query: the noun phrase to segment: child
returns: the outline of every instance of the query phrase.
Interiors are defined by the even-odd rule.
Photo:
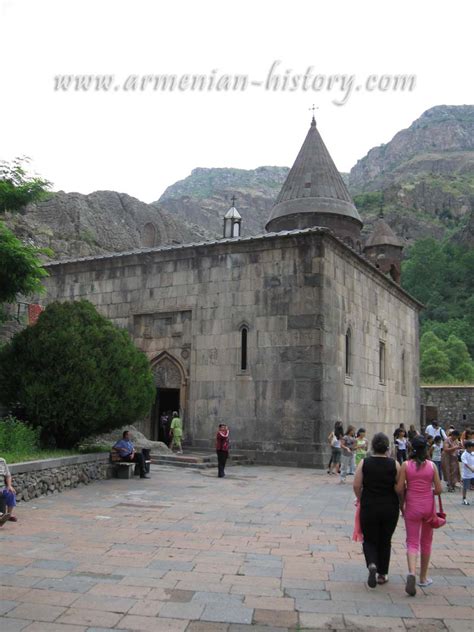
[[[346,476],[351,474],[352,464],[355,447],[355,428],[350,425],[347,429],[346,433],[341,440],[341,458],[340,481],[341,484],[345,484]]]
[[[474,442],[470,441],[465,441],[465,449],[461,457],[462,467],[462,480],[463,498],[462,505],[468,505],[470,504],[466,497],[467,491],[470,487],[472,479],[474,479]]]
[[[0,527],[4,525],[8,521],[17,522],[17,518],[13,514],[16,503],[16,492],[12,485],[12,478],[5,460],[6,459],[0,458],[0,478],[4,478],[5,486],[1,493],[0,501],[2,506],[1,508],[3,512],[0,518]],[[6,505],[6,512],[4,510]]]
[[[399,429],[396,437],[395,438],[396,454],[396,458],[400,465],[407,460],[407,443],[406,434],[403,429]]]
[[[442,455],[442,441],[441,436],[437,435],[434,439],[432,445],[430,449],[430,457],[436,466],[441,480],[442,480],[442,469],[441,465]]]
[[[365,428],[361,428],[357,431],[356,438],[355,465],[356,469],[361,460],[363,460],[367,454],[368,446],[368,442],[365,436]]]
[[[342,426],[341,428],[336,428],[334,432],[332,433],[333,435],[331,442],[331,462],[330,468],[328,471],[329,474],[338,474],[340,469],[341,459],[341,440],[343,436]]]

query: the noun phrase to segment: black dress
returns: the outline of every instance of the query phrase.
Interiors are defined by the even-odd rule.
[[[384,575],[388,574],[391,549],[391,538],[398,522],[399,512],[399,499],[394,489],[396,482],[397,473],[395,460],[390,458],[372,456],[364,459],[362,468],[363,476],[363,486],[360,504],[361,504],[360,514],[361,528],[364,538],[363,549],[367,565],[374,563],[379,574]]]

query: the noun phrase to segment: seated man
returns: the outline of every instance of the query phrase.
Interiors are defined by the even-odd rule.
[[[145,460],[143,454],[136,452],[134,448],[133,443],[130,441],[129,432],[124,430],[122,439],[116,442],[114,449],[119,453],[121,461],[133,462],[137,463],[140,471],[140,478],[149,478],[146,474]]]
[[[5,486],[0,494],[0,527],[4,525],[8,521],[12,521],[16,522],[17,518],[13,514],[16,503],[16,492],[12,485],[12,478],[5,460],[6,459],[0,458],[0,480],[4,479]]]

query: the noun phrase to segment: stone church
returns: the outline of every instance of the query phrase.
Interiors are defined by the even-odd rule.
[[[180,409],[187,443],[197,448],[212,448],[217,424],[225,421],[231,428],[232,448],[252,455],[257,462],[321,467],[328,451],[327,437],[336,420],[366,429],[369,439],[376,430],[391,432],[400,422],[417,423],[419,407],[418,349],[418,313],[421,305],[399,286],[402,244],[381,217],[364,248],[361,237],[362,221],[320,135],[313,117],[308,133],[271,212],[264,235],[246,237],[235,202],[224,218],[224,238],[217,241],[143,248],[139,250],[49,263],[45,301],[89,299],[113,323],[128,330],[137,346],[147,354],[156,380],[156,403],[142,427],[151,438],[160,439],[159,416],[165,410]]]

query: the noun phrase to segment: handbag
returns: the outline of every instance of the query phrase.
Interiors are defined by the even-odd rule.
[[[438,495],[439,507],[439,511],[436,511],[436,504],[435,497],[433,494],[433,512],[431,517],[427,521],[433,529],[437,529],[444,526],[447,522],[446,518],[447,516],[445,512],[443,511],[443,507],[440,494]]]

